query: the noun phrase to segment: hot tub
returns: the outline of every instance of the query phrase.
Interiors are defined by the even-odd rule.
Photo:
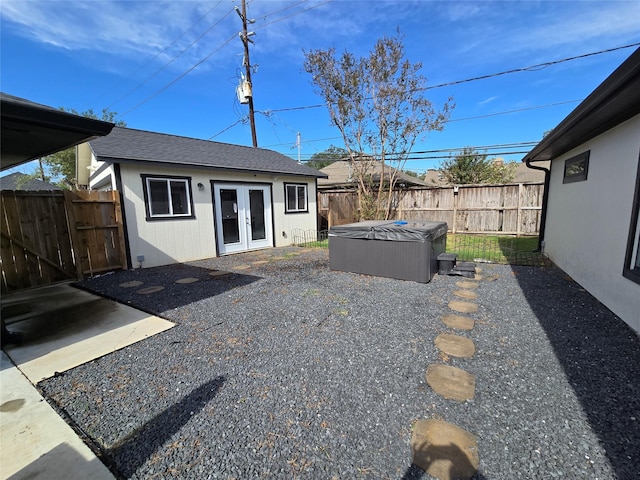
[[[399,221],[364,221],[360,222],[332,227],[329,231],[329,243],[330,269],[335,270],[426,283],[430,281],[438,270],[437,256],[446,251],[446,234],[448,228],[446,222],[424,221],[403,222]]]

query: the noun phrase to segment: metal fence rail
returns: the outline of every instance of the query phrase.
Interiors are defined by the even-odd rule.
[[[448,233],[447,238],[447,252],[458,254],[458,261],[467,261],[477,263],[487,263],[517,265],[540,266],[548,265],[549,261],[543,253],[538,250],[538,237],[493,236],[485,235],[454,234]],[[328,248],[328,230],[323,231],[294,229],[291,236],[293,245],[307,247]]]

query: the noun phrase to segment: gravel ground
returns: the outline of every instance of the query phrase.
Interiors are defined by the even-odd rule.
[[[81,287],[174,321],[177,327],[38,384],[45,397],[82,431],[119,478],[145,479],[272,478],[431,478],[411,464],[410,430],[417,419],[438,418],[460,426],[477,436],[480,461],[479,479],[640,479],[640,339],[626,325],[558,269],[483,265],[473,330],[455,332],[441,323],[461,277],[438,276],[426,284],[329,271],[327,250],[302,250],[293,247],[224,257],[178,265],[113,273],[81,282]],[[428,364],[446,362],[476,375],[475,398],[462,403],[440,397],[424,381]],[[457,333],[475,341],[476,355],[471,359],[442,358],[433,341],[441,332]],[[243,263],[252,267],[224,277],[209,276],[211,269],[230,270]],[[163,291],[148,295],[136,293],[139,288],[164,285]],[[135,280],[145,282],[138,288],[123,288],[118,285]],[[175,280],[187,277],[199,278],[198,283],[176,284]]]

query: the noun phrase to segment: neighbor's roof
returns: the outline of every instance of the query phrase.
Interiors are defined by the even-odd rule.
[[[559,156],[626,121],[640,113],[640,47],[606,79],[574,110],[523,158],[523,162],[550,160]]]
[[[355,185],[355,180],[353,177],[350,161],[346,160],[340,160],[332,163],[326,167],[322,168],[320,171],[328,176],[327,178],[318,180],[318,188],[341,187],[349,187]],[[389,171],[393,170],[397,170],[397,182],[408,184],[412,186],[424,186],[426,183],[415,177],[410,176],[387,165],[385,168],[385,175],[387,176]],[[379,182],[381,171],[381,167],[380,162],[376,162],[373,166],[373,179]]]
[[[61,188],[52,184],[32,177],[23,173],[17,172],[0,178],[0,189],[3,190],[37,191],[56,191],[61,190]]]
[[[543,171],[528,168],[525,163],[517,162],[515,166],[514,175],[513,179],[508,184],[520,184],[543,183],[545,175]],[[435,169],[430,169],[426,172],[425,181],[429,186],[436,187],[446,187],[450,186],[440,171]],[[548,168],[551,162],[547,161],[540,165],[542,167]],[[511,161],[508,165],[512,165]]]
[[[1,139],[0,150],[0,168],[3,170],[52,153],[72,147],[96,137],[108,134],[113,127],[113,123],[87,118],[0,92]]]
[[[299,164],[291,158],[271,150],[229,144],[173,135],[119,127],[114,127],[110,135],[90,141],[90,145],[98,160],[110,163],[149,163],[165,166],[182,166],[212,168],[220,170],[318,177],[324,177],[325,175],[309,167]]]

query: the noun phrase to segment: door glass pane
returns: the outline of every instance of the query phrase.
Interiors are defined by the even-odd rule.
[[[220,189],[221,214],[222,218],[223,240],[224,244],[237,243],[240,241],[238,218],[238,204],[237,191],[232,189]]]
[[[251,221],[252,240],[262,240],[266,238],[265,218],[264,211],[264,196],[262,190],[249,190],[250,209]]]
[[[150,205],[151,215],[167,215],[170,213],[169,208],[169,201],[167,185],[167,181],[163,180],[149,180],[148,182],[150,199]]]

